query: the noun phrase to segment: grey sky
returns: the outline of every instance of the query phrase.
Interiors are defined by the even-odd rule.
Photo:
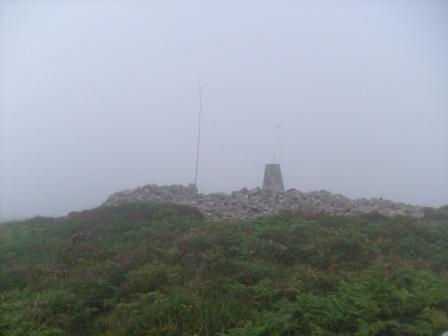
[[[275,135],[271,127],[285,121],[282,133],[282,167],[286,186],[306,191],[323,189],[353,197],[383,197],[398,201],[436,206],[448,203],[448,2],[444,1],[157,1],[10,1],[0,0],[0,150],[1,216],[57,215],[98,205],[112,192],[149,183],[166,184],[192,182],[194,171],[198,76],[203,83],[204,111],[199,186],[202,192],[227,191],[261,185],[264,164],[272,160]]]

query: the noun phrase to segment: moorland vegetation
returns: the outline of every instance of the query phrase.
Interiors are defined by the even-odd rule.
[[[75,213],[59,218],[36,217],[28,220],[0,224],[0,336],[112,335],[129,335],[220,335],[224,336],[267,335],[437,335],[448,329],[448,214],[443,211],[430,211],[421,219],[403,217],[389,218],[373,214],[361,217],[320,216],[315,214],[291,213],[260,219],[243,221],[207,222],[196,209],[181,206],[150,204],[130,204],[113,207],[102,207]]]

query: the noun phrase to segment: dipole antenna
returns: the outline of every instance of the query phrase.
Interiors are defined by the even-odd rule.
[[[273,126],[273,130],[275,130],[277,134],[276,140],[277,144],[274,145],[273,162],[274,164],[276,160],[276,155],[277,147],[278,149],[278,163],[281,163],[281,153],[282,149],[281,142],[281,129],[285,123],[283,122],[278,124],[274,127]],[[277,146],[276,146],[278,143],[278,147]]]
[[[201,129],[202,104],[202,91],[201,82],[199,79],[198,92],[199,96],[198,117],[198,125],[197,146],[196,157],[195,174],[194,183],[197,189],[198,164],[199,162],[200,145]]]

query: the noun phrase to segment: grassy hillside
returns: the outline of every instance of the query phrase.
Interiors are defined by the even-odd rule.
[[[448,328],[448,216],[438,213],[423,219],[396,218],[392,219],[373,215],[361,218],[323,217],[284,215],[259,220],[218,223],[207,223],[196,210],[177,206],[135,204],[117,207],[105,207],[73,214],[64,218],[38,218],[0,225],[0,336],[89,335],[328,335],[437,335]]]

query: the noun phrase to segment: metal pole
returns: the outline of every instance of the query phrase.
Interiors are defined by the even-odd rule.
[[[195,174],[194,183],[197,189],[198,164],[199,160],[200,145],[201,129],[201,125],[202,105],[202,93],[201,84],[199,80],[199,88],[198,86],[199,92],[199,102],[198,121],[198,127],[197,146],[196,159]]]
[[[273,163],[275,163],[277,154],[277,149],[278,149],[279,152],[278,155],[278,162],[280,165],[281,157],[281,150],[282,152],[281,143],[281,129],[284,124],[284,122],[279,124],[272,128],[276,131],[276,141],[274,141],[274,148]],[[277,145],[276,143],[278,141]],[[278,148],[277,147],[278,144]]]

